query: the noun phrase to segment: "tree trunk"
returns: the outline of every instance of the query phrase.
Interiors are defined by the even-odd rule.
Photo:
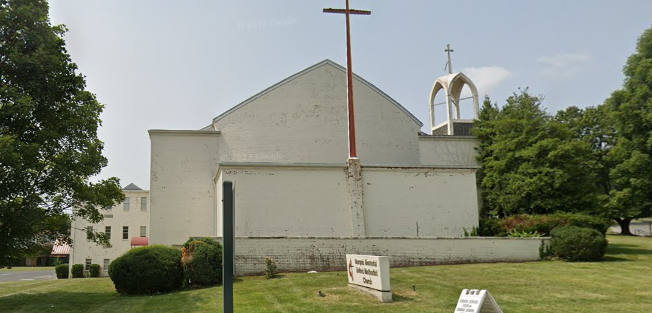
[[[618,223],[621,229],[621,234],[624,235],[633,235],[630,230],[630,223],[632,219],[628,219],[626,218],[624,219],[615,219]]]

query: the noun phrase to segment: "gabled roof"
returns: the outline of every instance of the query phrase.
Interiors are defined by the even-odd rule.
[[[346,68],[328,59],[326,59],[299,72],[273,85],[233,107],[213,119],[213,123],[218,121],[243,106],[244,106],[258,98],[283,85],[313,70],[325,65],[330,65],[346,73]],[[395,100],[375,86],[361,77],[353,73],[354,79],[356,79],[381,95],[413,119],[419,126],[423,126],[423,123],[419,120],[410,112]],[[206,129],[211,126],[208,126],[201,130]]]
[[[132,183],[130,183],[130,184],[123,188],[123,190],[142,190],[142,188],[141,188],[136,185]]]

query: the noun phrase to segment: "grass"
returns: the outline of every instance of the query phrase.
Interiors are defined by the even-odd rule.
[[[54,271],[55,267],[54,266],[42,267],[35,266],[31,266],[29,267],[25,266],[23,267],[1,268],[0,272],[10,272],[29,271],[37,271],[50,270]]]
[[[608,253],[604,262],[570,263],[559,261],[434,266],[391,269],[391,284],[395,302],[383,305],[370,296],[348,288],[345,272],[306,274],[282,274],[280,278],[268,280],[262,277],[246,277],[237,279],[234,285],[235,311],[242,312],[452,312],[462,288],[488,289],[505,312],[554,312],[558,313],[569,312],[652,312],[652,290],[648,288],[649,274],[652,270],[652,240],[648,238],[627,237],[611,235]],[[118,296],[109,278],[0,283],[0,312],[41,312],[45,310],[60,312],[196,312],[221,311],[221,287],[184,291],[152,296]],[[317,296],[318,289],[325,293],[326,297]]]

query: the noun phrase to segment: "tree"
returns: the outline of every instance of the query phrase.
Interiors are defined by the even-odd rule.
[[[607,208],[610,216],[620,224],[623,234],[631,234],[629,224],[632,219],[651,216],[652,212],[652,28],[645,31],[638,40],[636,52],[629,57],[624,68],[625,80],[622,89],[616,91],[604,102],[607,109],[615,130],[614,146],[610,150],[607,157],[613,166],[610,170],[609,175],[614,187],[610,190]]]
[[[102,155],[103,144],[97,137],[97,130],[101,122],[99,117],[103,107],[90,92],[85,90],[85,80],[71,60],[62,37],[66,31],[65,26],[51,26],[48,16],[48,3],[42,0],[0,0],[0,245],[0,267],[6,266],[11,258],[19,256],[45,239],[52,240],[59,237],[69,240],[68,235],[60,231],[66,220],[68,210],[74,207],[78,216],[95,223],[103,219],[99,208],[109,207],[125,199],[116,177],[93,183],[89,179],[98,173],[108,162]],[[105,238],[100,234],[91,234],[91,239],[102,242]]]
[[[523,213],[547,214],[558,211],[567,212],[595,212],[597,208],[597,194],[594,186],[585,182],[593,182],[593,172],[586,171],[588,156],[591,152],[588,144],[573,138],[570,129],[547,114],[541,106],[541,98],[529,94],[527,89],[508,98],[505,105],[501,108],[486,99],[473,132],[481,141],[478,150],[482,169],[479,176],[484,195],[487,214],[502,216]]]

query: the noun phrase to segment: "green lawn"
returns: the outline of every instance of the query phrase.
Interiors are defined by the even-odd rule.
[[[42,267],[36,266],[26,267],[28,266],[24,266],[20,267],[12,267],[11,269],[7,268],[4,268],[0,269],[0,272],[9,272],[28,271],[35,271],[50,270],[54,271],[55,270],[55,266]]]
[[[283,274],[281,278],[269,280],[259,277],[247,277],[235,280],[235,312],[452,312],[462,288],[477,288],[488,289],[505,312],[547,313],[578,312],[596,313],[605,312],[652,312],[652,290],[649,285],[652,268],[652,238],[623,237],[611,235],[608,255],[605,262],[587,263],[569,263],[558,261],[541,262],[456,265],[391,269],[391,282],[395,303],[380,304],[372,297],[348,288],[345,272],[309,274]],[[221,287],[185,291],[153,296],[120,296],[115,293],[110,279],[104,278],[0,283],[0,312],[165,312],[221,312]],[[317,296],[318,289],[329,295],[323,298]]]

